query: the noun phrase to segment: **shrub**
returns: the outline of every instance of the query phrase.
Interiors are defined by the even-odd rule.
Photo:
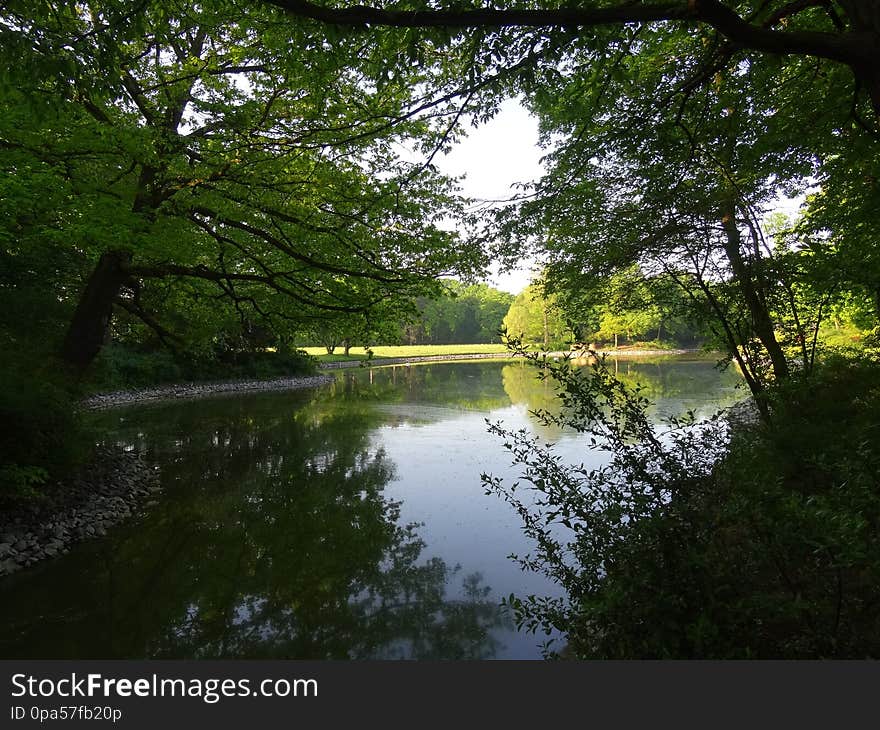
[[[92,367],[90,375],[90,388],[108,390],[144,387],[183,379],[183,370],[170,351],[166,350],[152,351],[144,351],[119,343],[112,343],[104,347]]]
[[[12,499],[33,496],[44,483],[61,475],[83,455],[83,449],[77,438],[78,423],[70,387],[56,376],[47,374],[46,369],[28,372],[9,363],[0,372],[4,387],[0,391],[0,499]]]
[[[563,407],[560,415],[541,414],[545,420],[593,434],[593,448],[607,451],[608,465],[595,470],[567,464],[527,433],[490,426],[505,442],[534,496],[524,495],[521,487],[484,474],[484,485],[516,506],[537,550],[519,559],[523,568],[542,572],[565,588],[565,599],[510,598],[518,624],[533,630],[559,630],[567,636],[566,654],[586,658],[744,658],[863,657],[880,655],[880,612],[875,590],[880,578],[880,544],[877,527],[880,510],[880,370],[870,363],[831,362],[810,376],[778,386],[770,396],[772,423],[732,429],[718,416],[701,425],[686,417],[656,431],[645,416],[646,400],[614,379],[601,361],[587,374],[563,364],[544,363],[543,374],[557,382]]]
[[[244,378],[265,378],[312,373],[315,360],[302,351],[285,352],[263,351],[225,351],[214,353],[202,353],[182,352],[175,354],[167,350],[140,350],[121,343],[114,343],[103,348],[91,371],[88,388],[94,391],[147,387],[167,383],[185,381],[220,380]]]

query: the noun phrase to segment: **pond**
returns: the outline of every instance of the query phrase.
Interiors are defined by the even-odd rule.
[[[541,427],[528,410],[553,406],[553,393],[526,363],[494,360],[347,370],[339,373],[334,383],[314,390],[226,396],[194,401],[134,406],[89,415],[96,441],[139,451],[158,468],[165,491],[159,500],[100,539],[76,545],[68,554],[5,579],[0,610],[0,655],[4,658],[415,658],[419,659],[540,658],[544,637],[518,632],[498,602],[508,594],[558,595],[558,589],[541,577],[522,572],[509,555],[531,549],[510,506],[481,488],[480,472],[515,477],[501,443],[487,432],[485,419],[534,430],[575,462],[591,459],[583,436]],[[655,419],[692,409],[704,416],[745,396],[734,373],[715,370],[713,360],[678,357],[656,362],[619,361],[620,376],[645,384]]]

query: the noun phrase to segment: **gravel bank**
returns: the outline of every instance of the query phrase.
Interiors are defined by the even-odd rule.
[[[197,398],[216,394],[229,393],[292,390],[319,386],[332,382],[334,378],[330,374],[300,377],[286,377],[264,380],[253,380],[200,383],[186,383],[135,390],[114,392],[94,395],[83,400],[82,404],[85,408],[95,410],[131,404],[140,402]]]
[[[41,498],[0,514],[0,579],[40,561],[66,553],[72,545],[86,539],[104,536],[108,529],[144,509],[155,505],[160,488],[157,471],[134,453],[104,449],[97,452],[89,462],[75,474],[49,487]],[[215,394],[300,389],[323,385],[335,380],[330,374],[304,377],[205,383],[187,383],[136,390],[97,394],[81,402],[86,409],[101,409],[141,402],[197,398]]]

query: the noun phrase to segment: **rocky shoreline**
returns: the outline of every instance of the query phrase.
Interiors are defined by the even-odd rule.
[[[0,577],[14,573],[39,561],[66,553],[72,545],[87,539],[105,535],[108,528],[124,520],[142,508],[151,506],[160,489],[157,472],[134,453],[105,449],[97,452],[91,460],[74,475],[54,485],[44,497],[4,513],[0,519]]]
[[[299,377],[285,377],[263,380],[249,380],[178,384],[134,390],[113,392],[93,395],[80,402],[83,407],[90,410],[96,410],[148,401],[156,401],[197,398],[216,394],[250,392],[292,390],[320,386],[331,382],[335,379],[330,374]]]
[[[727,408],[724,414],[730,424],[736,428],[748,428],[760,425],[761,421],[760,413],[753,397],[751,396],[742,400]]]
[[[146,508],[153,506],[161,489],[157,470],[145,462],[139,454],[104,448],[97,451],[89,461],[74,474],[49,487],[40,498],[4,511],[0,516],[0,579],[43,560],[67,553],[72,545],[87,539],[104,536],[108,529]],[[299,389],[324,385],[335,379],[330,375],[254,380],[179,384],[93,395],[81,402],[83,408],[94,410],[151,401],[199,398],[210,395]]]

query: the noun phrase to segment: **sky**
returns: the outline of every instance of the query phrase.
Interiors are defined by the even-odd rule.
[[[450,176],[464,177],[461,183],[463,195],[481,200],[496,200],[508,198],[514,193],[513,183],[536,180],[544,172],[539,159],[544,153],[538,146],[538,124],[517,99],[509,99],[502,104],[499,113],[487,123],[469,130],[468,136],[457,144],[446,156],[440,155],[433,160],[439,171]],[[517,294],[527,286],[532,275],[531,267],[534,262],[526,260],[520,269],[500,275],[495,266],[487,283],[502,290]]]
[[[545,152],[538,147],[538,122],[525,108],[518,99],[509,99],[501,105],[499,113],[483,125],[470,129],[467,137],[461,141],[446,155],[438,155],[433,162],[442,173],[455,177],[462,177],[461,186],[463,195],[481,200],[500,200],[511,196],[515,191],[512,187],[514,183],[533,181],[542,175],[543,169],[540,159]],[[492,267],[488,284],[517,295],[526,287],[535,274],[533,260],[524,260],[522,267],[507,273],[499,273],[497,266]],[[804,195],[791,199],[780,196],[775,203],[775,209],[793,217],[804,200]]]

